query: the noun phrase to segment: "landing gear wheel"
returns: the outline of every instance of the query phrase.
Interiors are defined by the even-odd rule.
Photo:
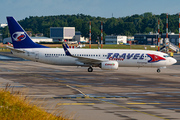
[[[157,69],[157,72],[160,73],[160,69]]]
[[[90,66],[88,69],[88,72],[92,72],[93,70],[92,66],[91,68]]]

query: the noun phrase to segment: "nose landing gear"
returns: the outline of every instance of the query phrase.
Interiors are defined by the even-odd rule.
[[[157,69],[157,73],[160,73],[162,71],[159,69],[165,69],[166,67],[165,65],[164,67],[160,67]]]
[[[159,68],[158,67],[157,71],[159,74],[161,72]]]

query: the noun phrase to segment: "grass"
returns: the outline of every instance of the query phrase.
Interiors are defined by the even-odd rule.
[[[145,49],[145,46],[147,50],[156,50],[156,48],[154,47],[149,46],[151,45],[103,45],[103,49]],[[93,44],[92,43],[91,48],[98,48],[98,45],[97,44]],[[85,48],[89,48],[89,46],[87,43]]]
[[[57,116],[46,112],[45,110],[41,109],[35,105],[31,104],[31,100],[26,98],[25,96],[21,96],[23,95],[19,92],[14,93],[16,94],[11,94],[9,91],[8,87],[4,88],[6,89],[0,89],[0,120],[70,120],[65,118],[61,115]]]
[[[150,47],[153,45],[103,45],[103,49],[141,49],[141,50],[145,49],[146,46],[146,50],[157,50],[157,47]],[[51,48],[62,48],[62,44],[40,44]],[[0,48],[0,52],[10,52],[10,50],[4,47],[7,45],[1,45]],[[98,48],[98,44],[91,44],[91,48],[93,49],[97,49]],[[85,44],[85,47],[82,48],[88,49],[89,48],[89,44]],[[68,45],[71,46],[77,46],[77,44],[73,44],[75,45]]]
[[[157,50],[157,48],[155,47],[151,47],[151,45],[103,45],[103,49],[145,49],[145,46],[147,50]],[[52,48],[54,48],[59,47],[57,48],[62,48],[62,45],[60,44],[41,44]],[[91,44],[91,48],[93,49],[97,49],[98,48],[98,44]],[[88,49],[89,48],[89,44],[85,44],[85,47],[82,48],[87,48]],[[68,45],[71,46],[77,46],[77,44],[73,44],[75,45]]]

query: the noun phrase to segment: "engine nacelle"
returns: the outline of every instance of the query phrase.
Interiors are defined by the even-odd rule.
[[[101,65],[101,69],[104,70],[117,70],[118,68],[118,62],[116,61],[109,61],[107,62],[102,62]]]

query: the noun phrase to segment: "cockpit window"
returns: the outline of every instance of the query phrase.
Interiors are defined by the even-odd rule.
[[[168,55],[164,55],[162,56],[166,58],[167,57],[171,57]]]

